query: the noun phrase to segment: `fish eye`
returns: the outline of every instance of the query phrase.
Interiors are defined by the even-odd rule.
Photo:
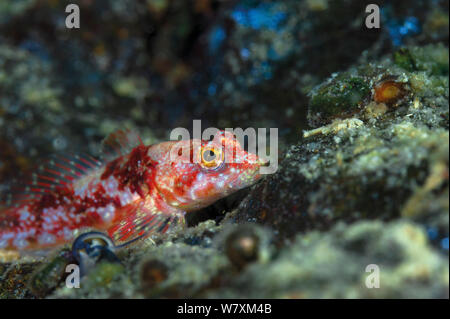
[[[216,148],[212,147],[206,147],[201,150],[201,165],[206,168],[210,169],[214,169],[218,167],[222,164],[223,160],[223,155],[222,151]]]

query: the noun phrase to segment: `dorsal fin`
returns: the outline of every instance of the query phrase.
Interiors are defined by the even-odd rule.
[[[135,147],[143,144],[142,140],[136,132],[126,128],[127,129],[120,129],[111,133],[103,140],[102,145],[102,155],[105,159],[110,160],[126,154],[130,152]]]
[[[70,154],[57,154],[49,157],[39,166],[29,173],[22,176],[18,180],[11,183],[4,200],[0,201],[0,207],[6,207],[17,206],[28,200],[37,199],[42,196],[49,193],[58,188],[66,187],[81,177],[86,175],[92,170],[97,169],[102,166],[102,162],[88,155]]]

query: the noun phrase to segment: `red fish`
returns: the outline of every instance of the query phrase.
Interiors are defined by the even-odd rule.
[[[104,230],[119,245],[141,237],[145,237],[155,232],[165,232],[172,226],[179,222],[184,222],[185,214],[209,205],[217,200],[254,183],[261,177],[259,167],[266,164],[255,155],[245,151],[231,133],[220,130],[212,141],[191,140],[181,141],[170,141],[148,146],[144,145],[138,136],[128,131],[118,131],[106,139],[107,145],[116,147],[116,157],[101,162],[91,157],[75,156],[69,159],[64,157],[53,160],[43,166],[23,191],[20,198],[15,200],[15,205],[10,205],[0,210],[0,250],[33,251],[57,246],[71,241],[79,234],[88,229]]]

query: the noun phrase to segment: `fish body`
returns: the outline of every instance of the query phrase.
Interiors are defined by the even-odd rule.
[[[197,210],[257,181],[260,177],[259,168],[262,163],[256,155],[246,152],[232,134],[220,130],[212,141],[193,140],[165,142],[148,146],[131,136],[128,132],[120,131],[111,138],[112,144],[119,148],[116,156],[104,162],[78,157],[74,159],[54,162],[44,168],[34,181],[25,188],[24,196],[15,201],[15,205],[3,208],[0,212],[0,249],[24,251],[50,248],[72,241],[76,236],[87,229],[104,230],[118,245],[158,232],[166,232],[171,226],[184,221],[185,214]]]

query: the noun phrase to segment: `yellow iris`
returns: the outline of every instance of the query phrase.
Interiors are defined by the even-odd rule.
[[[210,169],[214,169],[218,167],[222,164],[223,160],[223,154],[221,150],[213,147],[203,147],[201,151],[201,165],[206,168]]]

